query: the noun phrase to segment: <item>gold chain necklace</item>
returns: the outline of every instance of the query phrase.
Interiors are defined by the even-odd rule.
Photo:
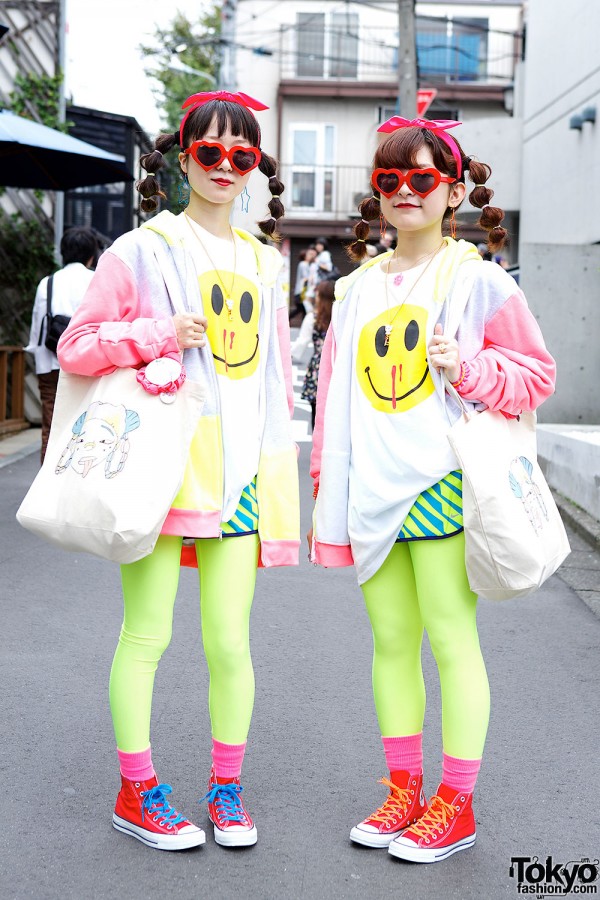
[[[431,254],[429,254],[430,258],[423,270],[409,290],[405,297],[392,317],[388,324],[384,325],[385,333],[384,345],[388,346],[391,333],[393,329],[393,322],[401,310],[411,294],[421,279],[425,274],[445,242],[444,239],[438,248]],[[388,259],[386,272],[384,277],[386,305],[389,314],[390,308],[388,294],[388,280],[390,273],[390,268],[393,256]],[[424,256],[420,261],[426,260],[429,256]]]
[[[212,267],[219,282],[223,290],[224,301],[228,311],[228,317],[229,321],[233,321],[233,317],[232,313],[234,305],[234,301],[232,296],[236,278],[237,268],[237,246],[233,230],[230,224],[230,231],[232,239],[234,252],[234,263],[231,287],[227,290],[209,253],[196,228],[196,223],[189,217],[187,213],[184,214],[192,232],[199,242]]]

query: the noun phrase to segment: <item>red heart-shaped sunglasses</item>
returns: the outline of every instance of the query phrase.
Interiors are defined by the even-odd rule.
[[[202,168],[207,171],[220,165],[224,159],[228,159],[233,169],[243,176],[259,165],[262,155],[260,149],[253,147],[234,146],[227,150],[222,144],[199,140],[194,142],[182,152],[191,155]]]
[[[397,169],[390,169],[378,168],[372,173],[371,180],[372,186],[388,199],[399,191],[402,185],[406,183],[411,191],[423,198],[429,194],[442,183],[454,183],[457,179],[440,174],[438,170],[433,168],[419,169],[411,169],[404,173]]]

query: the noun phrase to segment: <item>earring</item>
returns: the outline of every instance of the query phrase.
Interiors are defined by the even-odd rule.
[[[245,186],[243,191],[240,196],[241,204],[241,212],[249,212],[249,204],[251,197],[247,189],[247,186]]]
[[[182,172],[182,177],[178,186],[178,205],[186,208],[189,203],[191,189],[186,172]]]
[[[456,214],[455,209],[456,208],[452,207],[452,211],[450,219],[450,234],[452,239],[456,239],[457,226],[456,223]]]
[[[380,224],[380,236],[382,241],[387,229],[387,222],[382,213],[380,212],[379,218]]]

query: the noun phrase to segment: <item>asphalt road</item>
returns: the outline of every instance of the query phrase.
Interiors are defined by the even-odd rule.
[[[0,600],[3,622],[0,663],[3,739],[0,754],[3,806],[0,828],[0,896],[5,900],[145,900],[152,897],[269,900],[408,898],[412,900],[517,898],[517,882],[509,873],[512,856],[566,863],[599,856],[598,693],[600,670],[600,621],[557,574],[533,598],[480,606],[480,631],[492,688],[492,715],[484,762],[475,797],[478,839],[474,848],[433,866],[414,865],[350,844],[349,829],[384,800],[385,790],[375,779],[386,773],[370,689],[371,635],[361,596],[352,570],[317,570],[303,555],[299,569],[260,572],[251,627],[257,684],[256,705],[244,770],[245,797],[260,834],[255,849],[229,851],[216,846],[209,829],[205,847],[178,853],[156,852],[112,829],[111,816],[119,780],[108,706],[108,674],[122,618],[118,567],[96,559],[56,550],[17,526],[14,514],[37,469],[37,454],[0,468]],[[156,680],[152,743],[159,778],[173,784],[175,806],[206,829],[206,809],[197,802],[203,796],[210,762],[210,732],[207,708],[207,673],[200,640],[197,576],[183,569],[171,646],[162,660]],[[434,792],[441,772],[440,700],[434,663],[428,647],[424,648],[428,704],[424,741],[426,792]],[[304,531],[310,522],[311,490],[307,474],[309,441],[300,443]],[[306,410],[299,411],[298,437],[306,436]],[[582,538],[574,537],[574,548],[584,554]]]

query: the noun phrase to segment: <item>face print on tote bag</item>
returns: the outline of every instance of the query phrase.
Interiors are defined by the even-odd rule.
[[[112,478],[123,470],[129,451],[129,433],[141,426],[138,413],[122,406],[96,401],[74,423],[72,437],[60,458],[56,468],[56,474],[60,474],[69,468],[84,478],[96,467],[103,463],[105,478]]]

